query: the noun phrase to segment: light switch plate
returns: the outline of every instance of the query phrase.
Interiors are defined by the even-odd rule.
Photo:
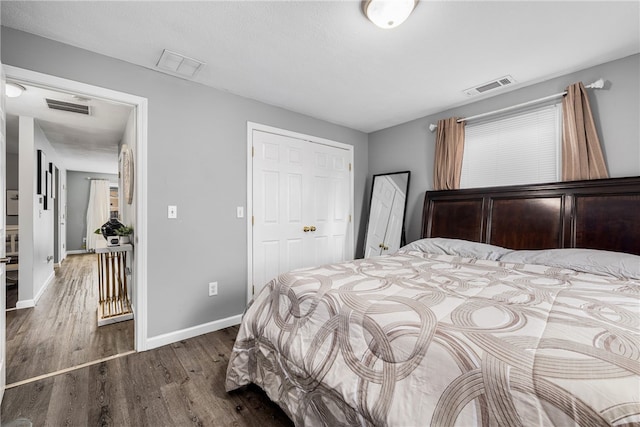
[[[244,208],[242,206],[238,206],[237,209],[237,218],[243,218],[244,216]]]
[[[177,217],[177,206],[173,205],[169,205],[168,208],[168,218],[171,219],[176,219]]]

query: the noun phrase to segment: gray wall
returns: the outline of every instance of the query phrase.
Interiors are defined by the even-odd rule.
[[[37,172],[37,150],[42,150],[46,156],[46,161],[60,166],[60,159],[36,121],[32,117],[19,116],[19,195],[20,235],[19,256],[20,260],[19,277],[18,301],[16,306],[20,308],[34,305],[54,276],[53,256],[54,252],[54,208],[44,209],[44,197],[36,194]]]
[[[406,170],[412,171],[407,211],[407,242],[418,239],[420,235],[422,208],[425,191],[433,189],[433,171],[435,135],[427,129],[430,123],[436,124],[437,120],[454,116],[465,117],[514,105],[563,91],[570,84],[580,81],[588,84],[602,77],[607,82],[604,89],[588,91],[596,125],[603,146],[611,177],[640,176],[640,78],[640,54],[632,56],[559,77],[484,100],[445,111],[373,133],[369,135],[369,177],[367,183],[369,189],[372,174]]]
[[[18,154],[10,153],[6,153],[6,190],[18,190],[19,176],[19,158]],[[6,215],[6,225],[17,225],[19,216],[15,215]]]
[[[83,239],[86,235],[86,216],[89,202],[90,182],[87,177],[106,179],[113,183],[118,183],[118,176],[113,174],[103,174],[90,172],[74,171],[67,171],[67,212],[66,233],[67,251],[77,251],[86,249],[83,243]]]
[[[146,97],[149,103],[148,142],[148,336],[152,337],[240,314],[246,306],[247,260],[246,221],[236,218],[236,206],[246,206],[246,138],[247,120],[354,145],[355,201],[354,224],[356,232],[361,228],[365,181],[368,174],[368,136],[364,133],[200,85],[74,47],[8,28],[2,28],[2,63]],[[216,279],[219,283],[218,297],[207,297],[207,283]],[[167,205],[178,205],[178,220],[166,219]]]

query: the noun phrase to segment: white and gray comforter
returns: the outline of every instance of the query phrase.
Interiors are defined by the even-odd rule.
[[[426,426],[473,425],[629,425],[640,421],[640,281],[540,265],[517,264],[403,250],[393,255],[293,271],[271,280],[246,311],[228,366],[226,387],[229,391],[254,382],[287,412],[296,425]]]

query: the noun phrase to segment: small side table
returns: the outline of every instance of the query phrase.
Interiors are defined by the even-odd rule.
[[[117,246],[107,246],[106,241],[98,240],[95,251],[98,257],[98,281],[99,293],[98,316],[98,326],[101,326],[132,319],[133,315],[128,293],[126,259],[127,261],[127,253],[133,250],[132,244],[124,244]]]

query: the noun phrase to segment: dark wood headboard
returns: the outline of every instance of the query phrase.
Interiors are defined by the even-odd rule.
[[[546,184],[426,192],[423,212],[422,237],[447,237],[487,243],[513,249],[586,248],[625,252],[640,255],[640,177],[630,177],[583,181],[575,181]]]

